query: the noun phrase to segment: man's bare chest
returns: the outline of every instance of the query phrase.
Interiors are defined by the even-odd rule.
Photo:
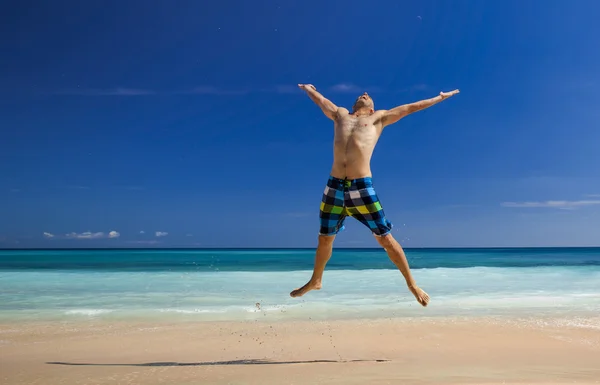
[[[377,128],[374,121],[371,117],[358,118],[354,117],[350,117],[341,119],[336,123],[335,127],[336,135],[346,136],[362,136],[364,135],[369,136],[377,134]]]

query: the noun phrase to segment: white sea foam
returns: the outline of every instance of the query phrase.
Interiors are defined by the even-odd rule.
[[[159,309],[158,311],[162,313],[172,313],[193,314],[217,314],[226,313],[226,309]]]
[[[113,312],[113,310],[107,309],[72,309],[74,310],[70,310],[63,312],[67,315],[76,315],[95,316],[105,314]]]
[[[301,298],[291,298],[288,292],[308,281],[311,271],[273,272],[93,272],[4,272],[0,284],[0,319],[41,318],[63,316],[101,317],[158,316],[229,320],[269,317],[273,319],[390,316],[408,317],[513,314],[517,315],[600,314],[600,266],[579,267],[493,268],[489,267],[418,269],[412,271],[419,285],[429,293],[432,299],[428,308],[422,308],[407,289],[401,274],[396,270],[329,270],[325,272],[323,290],[311,292]]]

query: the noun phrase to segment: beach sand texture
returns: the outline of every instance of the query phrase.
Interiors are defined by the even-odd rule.
[[[19,325],[12,323],[0,325],[0,377],[3,385],[26,384],[258,384],[500,384],[504,383],[517,384],[600,384],[600,318],[594,318],[453,318],[414,318],[272,322],[265,316],[264,319],[245,322],[185,322],[139,323],[112,321],[92,321],[29,323]]]

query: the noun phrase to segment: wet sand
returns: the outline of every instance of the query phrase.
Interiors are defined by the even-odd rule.
[[[446,318],[279,322],[270,322],[266,316],[264,320],[247,322],[173,322],[147,323],[100,320],[0,325],[0,382],[5,385],[24,384],[257,384],[460,384],[538,383],[543,384],[600,384],[600,319],[530,319]]]

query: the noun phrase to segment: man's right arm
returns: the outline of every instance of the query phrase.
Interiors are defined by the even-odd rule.
[[[386,111],[384,111],[383,116],[382,122],[384,127],[395,123],[399,120],[408,115],[413,113],[430,107],[454,95],[459,93],[459,90],[455,90],[450,92],[441,92],[438,96],[431,98],[408,104],[402,105]]]
[[[305,90],[308,95],[314,103],[318,105],[326,116],[332,120],[336,120],[335,119],[338,109],[336,105],[319,93],[313,85],[307,84],[298,84],[299,88]]]

